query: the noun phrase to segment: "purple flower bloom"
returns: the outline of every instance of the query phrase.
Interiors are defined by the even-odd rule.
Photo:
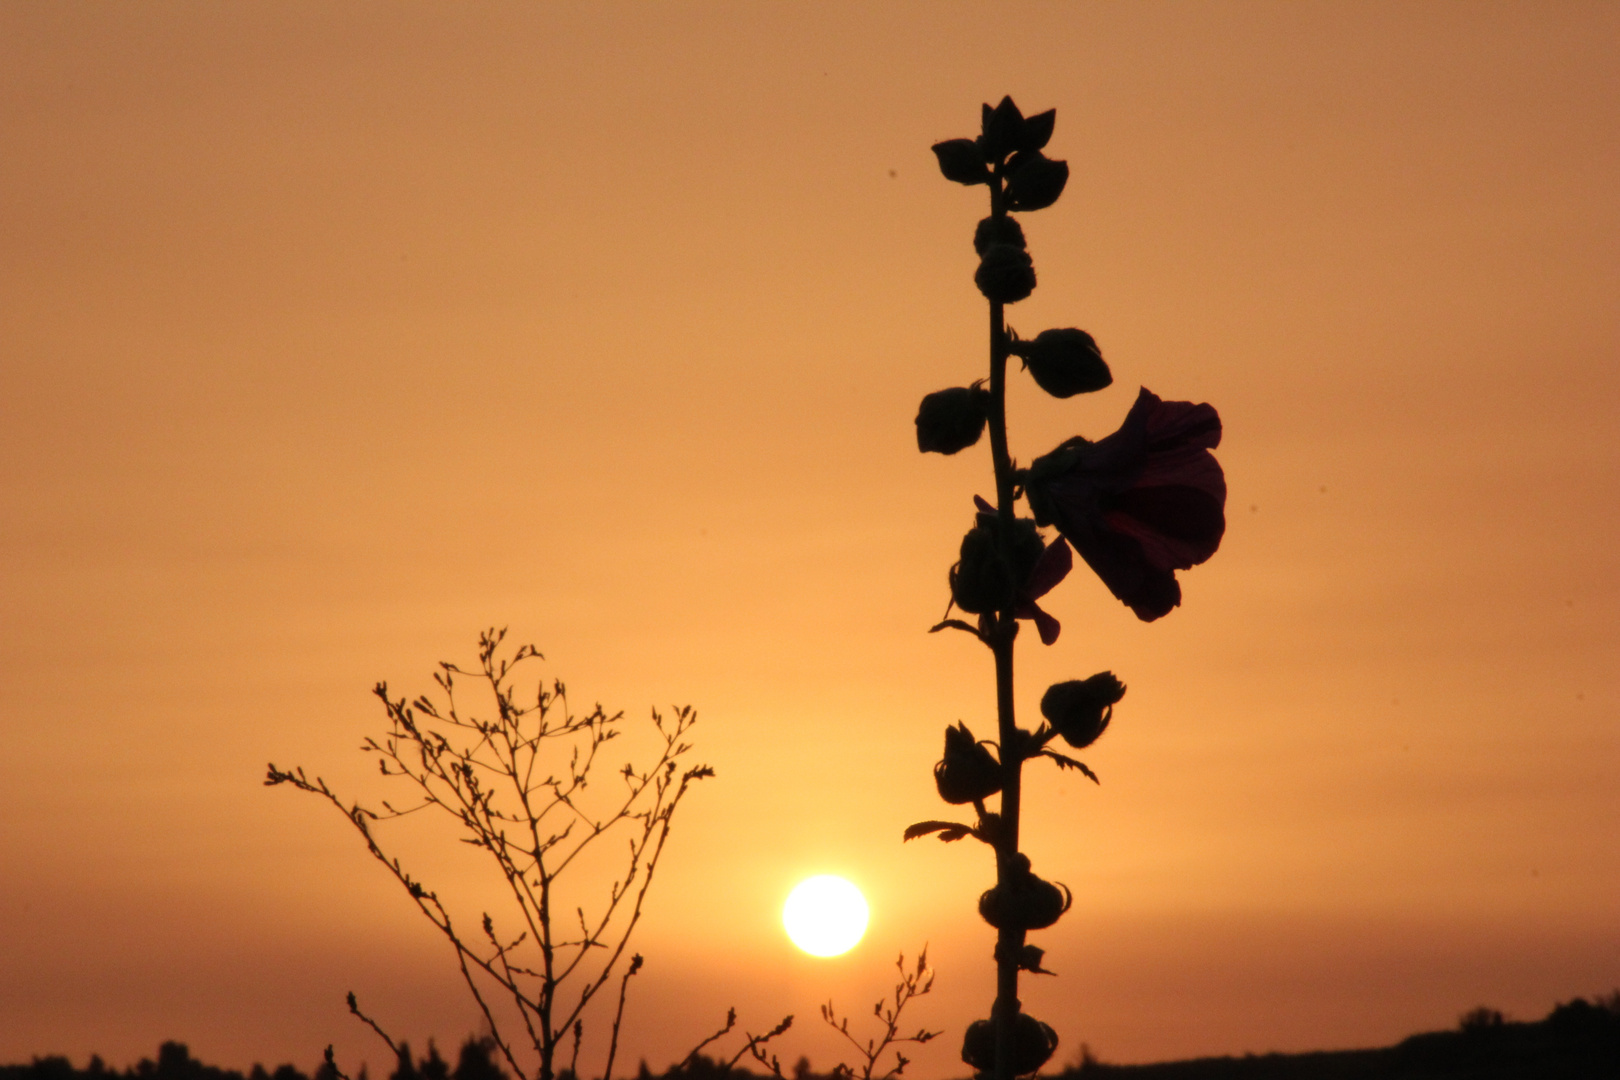
[[[1056,526],[1113,593],[1145,621],[1156,620],[1180,604],[1181,592],[1174,572],[1203,563],[1216,552],[1224,532],[1225,478],[1211,451],[1221,442],[1221,420],[1209,404],[1164,401],[1143,388],[1119,430],[1095,443],[1076,437],[1033,462],[1024,480],[1036,522]]]

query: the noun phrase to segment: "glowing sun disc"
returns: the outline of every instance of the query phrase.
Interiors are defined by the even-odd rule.
[[[784,906],[782,915],[784,927],[793,943],[807,953],[820,957],[836,956],[851,949],[863,936],[869,920],[869,907],[857,887],[843,878],[831,875],[819,875],[805,880],[793,889]]]

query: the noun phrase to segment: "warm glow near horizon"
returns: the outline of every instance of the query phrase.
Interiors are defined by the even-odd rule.
[[[427,694],[439,661],[469,664],[485,626],[539,646],[535,672],[642,725],[651,707],[696,706],[692,759],[716,769],[681,805],[631,949],[646,961],[629,987],[617,1075],[678,1061],[734,1007],[750,1032],[799,1015],[778,1052],[830,1068],[844,1044],[811,1018],[827,999],[862,1019],[924,945],[937,978],[914,1023],[951,1033],[915,1049],[912,1080],[961,1077],[959,1032],[991,1006],[993,934],[975,907],[995,868],[982,843],[900,839],[909,824],[972,812],[940,802],[932,772],[948,725],[995,731],[992,664],[967,633],[932,633],[977,495],[994,495],[986,449],[919,455],[913,422],[922,395],[985,376],[985,305],[973,282],[983,193],[942,180],[930,144],[973,133],[984,101],[1058,111],[1048,153],[1072,166],[1062,201],[1023,218],[1039,286],[1007,316],[1022,338],[1069,326],[1095,334],[1115,384],[1059,401],[1016,372],[1006,402],[1018,461],[1116,429],[1140,389],[1219,409],[1228,525],[1217,556],[1182,576],[1183,606],[1144,625],[1082,565],[1040,602],[1064,627],[1054,646],[1020,638],[1014,704],[1028,722],[1048,685],[1111,670],[1130,688],[1102,739],[1079,754],[1102,783],[1039,762],[1026,769],[1020,842],[1039,874],[1073,893],[1068,914],[1034,936],[1056,976],[1027,979],[1027,1006],[1062,1037],[1055,1069],[1088,1048],[1104,1062],[1386,1044],[1485,1004],[1520,1019],[1620,986],[1620,306],[1620,5],[1596,3],[860,3],[236,4],[0,3],[0,882],[0,1065],[55,1053],[127,1066],[173,1038],[210,1064],[314,1067],[330,1043],[350,1075],[390,1071],[387,1047],[345,1009],[350,989],[396,1037],[448,1051],[483,1024],[446,945],[333,809],[262,781],[266,762],[303,767],[353,798],[391,794],[359,744],[386,726],[371,687]],[[783,885],[827,867],[857,881],[876,915],[860,946],[833,963],[803,954],[781,932]],[[472,927],[500,894],[471,850],[429,829],[405,854]],[[602,1061],[601,1020],[590,1017],[581,1060]],[[603,751],[640,755],[645,728]]]

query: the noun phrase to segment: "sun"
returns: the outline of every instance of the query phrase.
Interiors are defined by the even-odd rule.
[[[831,875],[820,875],[806,879],[793,889],[784,906],[782,916],[785,929],[792,942],[807,953],[820,957],[836,956],[850,950],[863,936],[869,920],[869,909],[865,899],[855,885],[843,878]]]

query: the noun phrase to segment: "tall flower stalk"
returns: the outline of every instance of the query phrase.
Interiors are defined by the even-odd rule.
[[[1016,357],[1042,390],[1060,399],[1105,389],[1113,378],[1092,335],[1075,328],[1051,329],[1024,341],[1006,325],[1006,306],[1029,297],[1037,282],[1018,214],[1048,208],[1060,198],[1070,173],[1066,163],[1043,154],[1055,125],[1055,109],[1025,118],[1010,97],[983,107],[980,136],[944,141],[933,146],[944,177],[966,186],[987,186],[991,213],[975,229],[976,284],[990,306],[988,379],[926,395],[916,418],[919,450],[951,455],[978,443],[988,427],[995,503],[975,497],[976,513],[949,574],[952,607],[975,619],[947,617],[932,629],[972,633],[992,653],[996,683],[997,740],[980,740],[961,721],[946,730],[944,758],[934,767],[939,794],[949,804],[974,806],[973,823],[930,819],[907,828],[905,839],[932,834],[947,842],[972,837],[994,849],[997,882],[979,900],[979,914],[996,929],[996,993],[989,1018],[968,1026],[961,1056],[979,1075],[1005,1080],[1037,1071],[1058,1046],[1054,1029],[1021,1011],[1020,972],[1045,974],[1042,949],[1027,941],[1030,932],[1052,926],[1071,905],[1068,888],[1038,877],[1020,846],[1022,767],[1038,757],[1098,780],[1085,764],[1049,747],[1055,737],[1080,750],[1101,737],[1126,689],[1110,671],[1055,684],[1041,698],[1042,723],[1031,731],[1018,726],[1013,665],[1020,621],[1031,621],[1047,646],[1057,641],[1061,626],[1036,603],[1072,569],[1071,545],[1116,597],[1144,621],[1156,620],[1181,603],[1176,573],[1208,560],[1224,535],[1225,478],[1212,453],[1222,434],[1219,417],[1210,405],[1163,401],[1143,388],[1119,430],[1095,442],[1076,436],[1021,469],[1010,455],[1005,415],[1009,359]],[[1030,517],[1018,516],[1018,500],[1026,501]],[[995,811],[985,800],[1000,795]]]

